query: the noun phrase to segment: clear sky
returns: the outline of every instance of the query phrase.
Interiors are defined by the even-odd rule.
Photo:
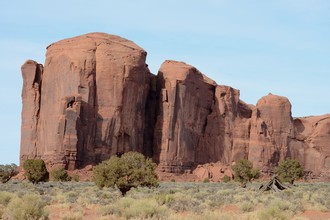
[[[153,0],[113,0],[59,0],[55,1],[35,0],[24,1],[10,0],[0,2],[0,101],[0,164],[11,163],[18,163],[19,157],[21,110],[21,95],[22,81],[20,67],[28,58],[44,64],[46,47],[56,41],[90,32],[104,32],[122,36],[135,42],[148,52],[147,62],[152,72],[156,74],[161,63],[167,59],[183,61],[192,65],[221,85],[228,85],[241,90],[241,100],[251,104],[256,104],[257,100],[270,92],[279,95],[288,97],[292,104],[293,116],[319,115],[330,113],[330,104],[328,97],[330,90],[330,0],[208,0],[202,1],[198,0],[166,0],[161,1]]]

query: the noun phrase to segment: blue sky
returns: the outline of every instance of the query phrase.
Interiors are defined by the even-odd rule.
[[[327,98],[330,93],[330,0],[239,0],[235,1],[227,0],[184,1],[176,0],[159,1],[151,0],[127,1],[75,0],[39,1],[35,0],[25,1],[12,0],[0,2],[0,98],[1,102],[0,113],[0,164],[11,163],[18,163],[19,157],[21,110],[21,92],[22,82],[20,67],[28,59],[33,59],[40,63],[44,63],[46,48],[49,44],[62,39],[90,32],[104,32],[119,35],[135,42],[148,52],[147,62],[152,72],[156,74],[161,63],[167,59],[183,61],[192,65],[221,85],[228,85],[241,90],[241,100],[251,104],[256,104],[257,100],[269,92],[288,97],[293,106],[292,110],[293,116],[319,115],[330,113],[330,103]]]

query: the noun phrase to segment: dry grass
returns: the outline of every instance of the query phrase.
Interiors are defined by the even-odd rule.
[[[257,189],[261,183],[253,183],[244,189],[234,182],[226,183],[185,183],[167,182],[161,183],[159,187],[154,189],[140,188],[129,191],[125,197],[121,197],[120,192],[116,189],[100,189],[90,182],[51,182],[34,185],[27,182],[11,182],[0,185],[0,214],[3,218],[12,213],[18,213],[16,206],[23,204],[22,201],[37,201],[36,205],[43,212],[29,211],[34,215],[46,220],[49,212],[49,218],[58,219],[305,219],[300,215],[306,210],[312,210],[330,212],[330,183],[300,183],[296,186],[284,191],[275,193],[269,192],[261,194]],[[31,202],[24,202],[30,204]]]

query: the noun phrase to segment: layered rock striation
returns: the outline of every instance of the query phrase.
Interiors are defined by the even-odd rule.
[[[68,169],[74,169],[90,164],[94,165],[118,152],[137,151],[141,152],[158,162],[160,171],[177,173],[190,172],[200,164],[211,163],[219,163],[229,166],[241,158],[247,158],[266,173],[280,161],[288,157],[298,159],[304,166],[306,170],[318,175],[329,174],[330,164],[330,115],[300,118],[292,118],[290,102],[287,98],[270,94],[261,98],[255,106],[244,103],[240,98],[239,90],[218,84],[204,75],[193,66],[178,61],[165,61],[161,66],[157,76],[150,73],[146,63],[146,52],[141,48],[132,42],[117,36],[100,33],[92,33],[60,41],[47,47],[45,66],[29,60],[22,67],[23,84],[22,97],[23,108],[22,112],[21,147],[20,158],[21,162],[28,158],[43,158],[49,166],[58,165],[64,166]]]

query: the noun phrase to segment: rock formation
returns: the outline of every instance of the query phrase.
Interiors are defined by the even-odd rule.
[[[205,133],[207,117],[210,113],[213,104],[214,92],[216,83],[208,79],[204,76],[195,68],[184,63],[172,61],[165,61],[161,66],[158,75],[157,91],[160,97],[159,99],[154,138],[155,142],[155,157],[159,159],[159,163],[166,171],[177,172],[183,169],[190,169],[196,163],[196,153],[201,136]]]
[[[298,159],[304,166],[306,170],[318,175],[330,175],[330,115],[292,119],[290,102],[287,98],[270,94],[261,98],[255,106],[244,103],[240,98],[239,90],[218,84],[204,75],[191,65],[175,61],[165,61],[161,66],[157,76],[150,73],[146,63],[146,52],[131,41],[112,35],[100,33],[93,33],[60,41],[51,45],[47,49],[45,67],[29,59],[22,67],[23,83],[22,99],[23,103],[21,137],[21,162],[28,158],[43,158],[49,166],[61,165],[71,170],[88,165],[94,165],[118,152],[139,151],[159,162],[159,170],[167,172],[182,173],[191,173],[197,166],[199,175],[208,176],[220,167],[219,172],[226,173],[225,169],[241,158],[247,158],[266,173],[280,161],[288,157]],[[211,170],[200,165],[207,163],[215,164]]]
[[[39,64],[29,61],[23,65],[22,70],[24,79],[23,98],[21,160],[32,157],[40,157],[52,164],[64,164],[70,169],[90,163],[97,163],[107,158],[118,151],[126,151],[135,150],[143,152],[143,143],[145,116],[145,105],[149,90],[150,74],[145,62],[146,52],[132,42],[116,36],[98,33],[94,33],[70,39],[60,41],[51,45],[47,49],[44,71],[38,71]],[[30,124],[33,129],[26,129]]]
[[[40,110],[40,99],[42,76],[43,70],[43,66],[31,60],[27,60],[23,65],[21,69],[22,73],[23,80],[22,99],[22,113],[21,136],[21,142],[20,155],[28,156],[37,155],[37,128]]]

